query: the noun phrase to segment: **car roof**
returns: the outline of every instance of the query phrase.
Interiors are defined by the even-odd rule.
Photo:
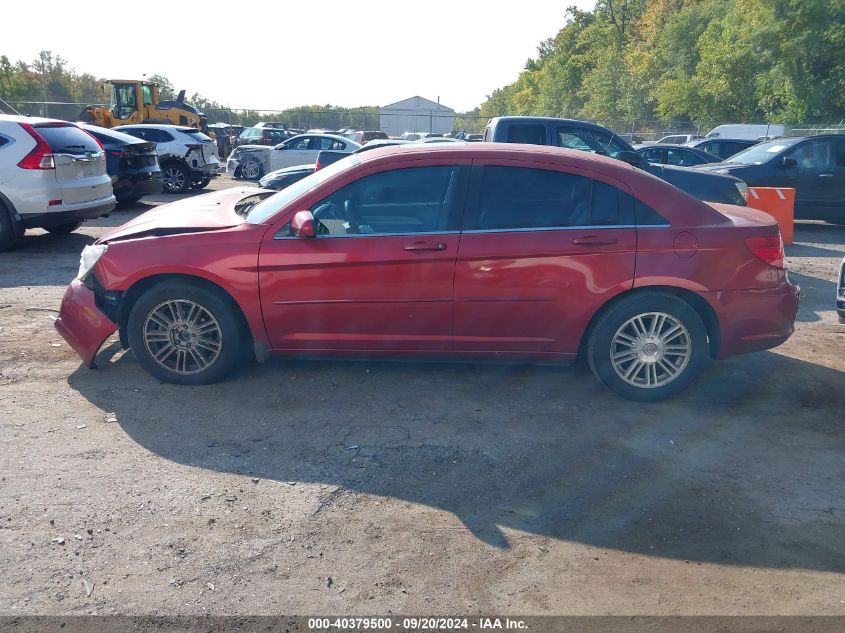
[[[356,141],[347,137],[335,134],[321,133],[303,133],[292,137],[288,140],[294,140],[298,138],[305,137],[314,137],[329,138],[331,139],[359,145]]]
[[[111,139],[125,144],[136,143],[148,143],[145,140],[117,130],[84,123],[77,123],[77,125],[86,131],[94,133],[100,134]]]
[[[752,139],[748,139],[721,137],[715,137],[711,138],[705,138],[695,139],[689,142],[689,145],[692,145],[693,143],[698,144],[706,142],[736,142],[756,144],[756,143],[760,142]]]
[[[587,121],[574,119],[553,117],[529,116],[502,116],[500,117],[493,117],[488,124],[495,122],[509,122],[544,123],[563,123],[579,125],[581,126],[606,130],[603,126]],[[619,135],[614,132],[614,134]]]
[[[71,125],[75,125],[72,123],[64,120],[40,117],[33,117],[22,115],[12,115],[0,114],[0,121],[3,121],[17,123],[28,123],[32,124],[47,123],[59,123]]]
[[[698,150],[694,147],[686,145],[680,145],[668,143],[656,143],[649,145],[645,145],[635,150],[638,151],[645,149],[658,148],[685,149],[683,150],[703,152],[703,150]]]
[[[406,144],[390,145],[355,154],[363,162],[378,161],[387,157],[394,159],[406,155],[417,158],[422,154],[434,157],[493,158],[518,158],[540,162],[559,162],[586,169],[618,171],[620,173],[637,171],[634,167],[618,160],[584,151],[567,149],[554,146],[504,143],[419,143],[414,142]]]
[[[122,129],[131,128],[136,129],[140,128],[147,129],[147,128],[183,132],[199,132],[201,131],[191,127],[185,126],[165,124],[156,124],[138,123],[136,124],[129,124],[115,127],[111,129]]]

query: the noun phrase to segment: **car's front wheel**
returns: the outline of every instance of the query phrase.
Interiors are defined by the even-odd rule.
[[[169,281],[158,284],[142,295],[132,307],[127,324],[127,332],[130,345],[138,362],[148,373],[165,382],[196,385],[216,382],[231,371],[239,358],[243,340],[235,310],[220,293],[202,285],[179,281]]]
[[[700,316],[688,303],[670,293],[648,292],[624,299],[601,315],[592,330],[586,348],[588,362],[594,374],[602,384],[623,397],[639,401],[658,401],[674,396],[690,384],[700,372],[708,356],[707,330]]]
[[[250,180],[258,180],[262,176],[263,170],[259,161],[253,158],[247,158],[241,165],[240,170],[240,174],[242,178]]]
[[[53,234],[60,235],[66,235],[71,233],[81,227],[84,221],[80,220],[51,226],[46,228],[47,231]]]

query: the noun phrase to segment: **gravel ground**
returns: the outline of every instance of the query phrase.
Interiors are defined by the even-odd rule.
[[[100,370],[86,370],[52,327],[53,312],[76,269],[81,248],[111,227],[173,197],[156,196],[62,238],[31,230],[19,248],[0,257],[0,614],[397,614],[845,614],[845,331],[832,310],[836,268],[845,251],[845,228],[801,223],[788,254],[791,273],[804,291],[796,335],[779,349],[712,364],[697,386],[679,399],[655,406],[624,401],[601,389],[583,368],[278,360],[247,368],[222,385],[184,389],[155,382],[113,341],[100,355]],[[224,176],[212,188],[233,186]]]

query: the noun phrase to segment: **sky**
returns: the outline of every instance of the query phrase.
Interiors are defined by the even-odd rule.
[[[38,12],[51,18],[40,20],[36,29],[3,29],[0,51],[12,60],[33,61],[43,49],[62,56],[71,68],[103,78],[137,79],[157,73],[170,79],[177,91],[184,88],[189,96],[196,92],[233,108],[276,110],[303,105],[385,105],[416,95],[440,102],[460,112],[479,106],[492,91],[515,80],[529,57],[535,57],[540,42],[555,35],[564,24],[566,6],[592,9],[595,0],[521,0],[508,4],[478,0],[432,0],[412,2],[397,0],[320,0],[316,2],[289,2],[254,0],[248,4],[208,2],[184,10],[185,5],[164,3],[161,10],[147,11],[136,3],[112,3],[97,10],[80,10],[79,5],[61,0],[40,1]],[[161,17],[167,6],[182,7],[179,15]],[[11,6],[3,9],[6,19],[15,11]]]

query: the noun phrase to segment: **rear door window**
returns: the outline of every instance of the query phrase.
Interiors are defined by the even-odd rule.
[[[692,153],[681,149],[667,148],[666,151],[666,163],[670,165],[685,166],[700,164],[700,159]]]
[[[55,153],[78,155],[83,155],[87,153],[96,153],[102,150],[94,138],[80,129],[72,125],[36,124],[32,127],[43,137]]]
[[[545,125],[539,124],[517,123],[513,123],[508,126],[508,130],[507,143],[519,143],[539,145],[547,145],[546,134],[546,129]]]
[[[470,213],[465,226],[465,230],[510,230],[543,229],[595,226],[614,226],[633,223],[633,218],[626,217],[634,212],[623,208],[621,191],[605,183],[575,174],[540,169],[498,166],[484,166],[481,181],[479,202],[476,209]]]
[[[596,130],[574,127],[562,126],[557,129],[557,146],[573,149],[614,157],[621,151],[630,151],[628,147],[622,144],[616,136]]]

